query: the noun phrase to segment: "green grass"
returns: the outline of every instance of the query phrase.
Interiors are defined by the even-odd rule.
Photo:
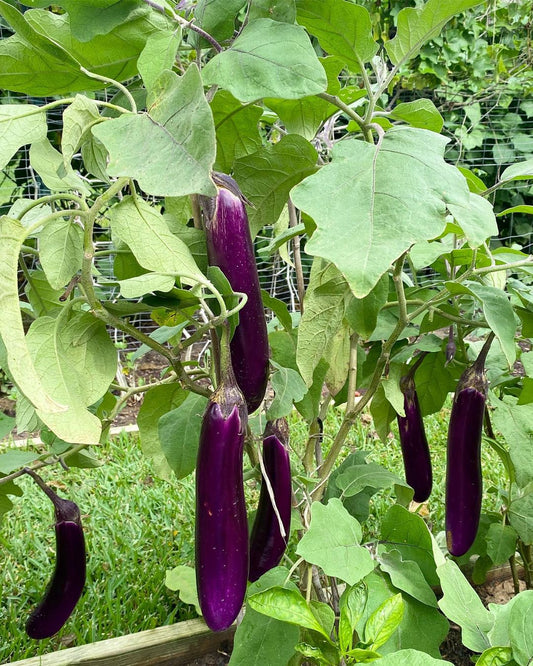
[[[24,624],[31,610],[40,599],[53,570],[55,550],[52,507],[49,501],[31,480],[24,477],[19,480],[25,496],[15,499],[15,508],[4,517],[0,532],[0,549],[3,565],[0,577],[0,664],[49,652],[66,646],[83,644],[135,632],[194,617],[194,609],[179,602],[178,595],[164,586],[165,571],[179,564],[194,565],[193,523],[194,519],[194,487],[192,477],[169,484],[156,478],[150,463],[142,455],[135,436],[120,435],[102,447],[100,458],[106,462],[102,467],[86,470],[72,469],[68,474],[45,468],[41,475],[48,481],[57,480],[59,493],[76,501],[81,508],[88,554],[88,573],[86,590],[73,615],[56,637],[39,642],[32,641],[25,636]],[[449,406],[425,421],[434,467],[434,490],[423,514],[435,534],[443,528],[446,433],[449,411]],[[370,425],[359,421],[352,430],[345,454],[352,448],[370,451],[370,459],[403,476],[403,465],[397,436],[382,444]],[[496,455],[486,445],[483,450],[484,488],[483,510],[498,510],[500,499],[490,488],[504,485],[503,468]],[[372,498],[370,519],[364,525],[365,539],[378,537],[380,519],[395,500],[392,491],[381,491]],[[291,420],[291,445],[295,452],[303,451],[307,437],[304,423],[295,415]],[[331,409],[325,424],[324,448],[328,447],[342,419],[342,411]],[[252,507],[257,497],[258,485],[253,482],[248,487],[248,498]]]

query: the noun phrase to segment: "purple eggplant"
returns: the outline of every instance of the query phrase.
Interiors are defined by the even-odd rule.
[[[449,424],[447,447],[445,527],[448,552],[456,557],[466,553],[472,545],[477,533],[480,518],[482,495],[481,440],[488,386],[484,367],[485,359],[494,336],[491,333],[474,364],[465,370],[460,379],[455,394]]]
[[[286,419],[278,419],[277,421],[267,423],[263,440],[263,459],[265,471],[270,483],[276,503],[277,508],[285,534],[282,535],[278,517],[275,513],[265,480],[261,486],[259,501],[250,540],[250,563],[249,580],[253,582],[270,569],[278,565],[286,548],[289,532],[291,513],[291,500],[292,496],[289,454],[287,449],[288,435],[288,425]]]
[[[269,351],[266,322],[253,246],[245,206],[245,200],[235,181],[227,175],[215,173],[213,178],[218,188],[218,193],[215,199],[202,198],[206,221],[206,236],[209,264],[220,268],[230,283],[233,291],[245,293],[249,299],[239,313],[239,322],[231,341],[231,355],[233,368],[237,382],[245,398],[249,414],[255,411],[262,402],[268,381]]]
[[[249,561],[247,519],[243,483],[242,459],[247,419],[245,399],[231,376],[221,382],[217,390],[211,398],[203,417],[196,471],[196,574],[199,602],[205,622],[214,631],[222,631],[231,625],[239,613],[245,596]]]
[[[400,387],[404,396],[404,404],[405,416],[397,415],[397,419],[405,473],[406,481],[414,490],[414,501],[422,502],[428,499],[432,489],[432,469],[429,448],[413,377],[410,373],[400,379]]]
[[[42,639],[51,637],[61,629],[73,611],[82,594],[86,576],[86,558],[84,537],[79,508],[74,502],[61,498],[50,488],[31,470],[27,470],[54,503],[56,521],[55,527],[56,537],[56,563],[54,572],[41,602],[32,612],[26,623],[26,632],[31,639]]]

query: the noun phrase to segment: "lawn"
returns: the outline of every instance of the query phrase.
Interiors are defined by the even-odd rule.
[[[3,566],[0,606],[0,664],[67,647],[127,634],[195,617],[194,607],[185,605],[164,584],[165,572],[179,564],[194,565],[193,529],[194,505],[193,477],[170,484],[156,478],[150,463],[143,457],[136,436],[123,433],[110,440],[99,454],[105,465],[95,469],[73,469],[64,476],[46,468],[42,474],[45,480],[60,479],[54,486],[59,493],[76,501],[80,506],[86,537],[88,561],[86,590],[73,615],[57,636],[37,643],[25,637],[24,626],[28,614],[41,597],[53,569],[55,547],[52,505],[28,477],[20,479],[25,497],[15,499],[15,507],[4,519],[1,538]],[[435,534],[442,529],[444,517],[444,476],[448,407],[425,421],[434,466],[434,492],[422,512]],[[398,440],[394,436],[385,444],[377,439],[371,424],[367,420],[354,426],[349,442],[351,447],[368,450],[371,459],[402,475],[403,469]],[[503,471],[496,454],[485,444],[483,454],[484,478],[484,510],[497,510],[500,500],[494,489],[503,484]],[[371,499],[371,515],[364,527],[366,540],[373,540],[379,519],[394,501],[392,491],[382,491]],[[295,456],[305,446],[306,428],[295,414],[291,424],[291,445]],[[331,409],[325,424],[324,445],[326,448],[341,420],[341,412]],[[248,498],[252,504],[257,497],[257,484],[253,481],[248,484]]]

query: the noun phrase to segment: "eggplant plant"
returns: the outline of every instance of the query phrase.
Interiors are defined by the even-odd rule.
[[[0,512],[10,511],[22,474],[92,462],[117,415],[134,394],[143,398],[138,417],[141,442],[158,475],[167,481],[170,501],[180,503],[179,480],[196,472],[195,574],[200,608],[209,627],[218,632],[238,622],[231,664],[446,663],[440,649],[452,622],[461,627],[463,644],[479,657],[478,664],[529,663],[533,645],[522,620],[532,618],[533,524],[532,409],[533,261],[528,249],[499,238],[498,218],[515,210],[494,210],[492,193],[533,179],[531,158],[502,167],[495,182],[447,158],[449,142],[440,110],[426,97],[401,102],[402,82],[423,48],[440,49],[438,38],[450,20],[484,10],[480,0],[430,0],[398,11],[394,35],[377,29],[366,6],[345,0],[155,2],[151,0],[27,2],[22,8],[0,0],[0,15],[13,33],[0,40],[0,87],[32,98],[19,103],[6,95],[0,108],[0,161],[8,182],[23,150],[30,156],[32,191],[15,182],[0,199],[0,367],[18,395],[16,420],[0,420],[6,432],[41,431],[40,453],[10,449],[0,455]],[[58,515],[58,559],[51,589],[28,624],[29,635],[49,636],[64,624],[83,587],[80,564],[77,579],[61,546],[77,536],[76,553],[82,554],[81,524],[75,515]],[[422,419],[447,408],[451,402],[445,526],[432,525],[431,513],[441,498],[433,485],[430,452],[439,450]],[[117,381],[115,331],[138,343],[137,358],[150,350],[165,360],[166,370],[153,382],[133,387]],[[473,564],[477,582],[493,564],[509,562],[518,595],[505,607],[485,608],[460,567]],[[275,256],[295,279],[289,303],[262,289],[256,259],[259,244],[262,258]],[[482,421],[487,444],[498,451],[508,482],[488,511],[489,487],[483,495]],[[376,436],[403,453],[405,477],[372,454]],[[390,504],[377,527],[369,519],[377,492]],[[280,423],[305,425],[305,435],[288,437]],[[158,327],[149,334],[134,319],[145,312]],[[60,583],[74,577],[78,584],[70,597]],[[340,420],[334,432],[323,426],[334,412]],[[61,132],[51,132],[51,117],[60,118]],[[364,444],[353,437],[365,423]],[[246,520],[257,507],[250,535]],[[528,590],[519,593],[521,569]]]

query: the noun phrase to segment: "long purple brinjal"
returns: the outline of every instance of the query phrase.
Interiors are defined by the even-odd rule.
[[[445,528],[448,552],[456,557],[466,553],[472,545],[477,533],[480,518],[482,494],[481,441],[486,399],[488,387],[484,366],[486,356],[493,338],[491,334],[473,365],[465,370],[460,379],[455,394],[449,424],[447,448]]]
[[[263,440],[263,457],[264,467],[272,489],[281,522],[286,535],[282,535],[278,518],[274,510],[269,492],[264,479],[261,487],[260,496],[250,540],[250,561],[249,580],[253,582],[270,569],[278,565],[285,551],[289,534],[291,511],[291,501],[292,497],[290,463],[287,447],[288,439],[288,425],[286,419],[280,419],[267,423]]]
[[[234,180],[225,174],[214,173],[213,178],[219,191],[215,199],[202,198],[206,221],[206,234],[208,257],[210,265],[218,266],[225,275],[234,291],[245,293],[249,299],[239,313],[239,323],[232,338],[230,347],[233,368],[237,382],[246,400],[248,413],[254,412],[262,402],[268,381],[269,351],[266,322],[253,246],[243,196]]]
[[[69,618],[82,594],[86,576],[86,558],[84,537],[79,508],[74,502],[61,498],[34,473],[29,472],[54,503],[56,522],[55,526],[56,538],[56,563],[54,572],[41,602],[32,612],[26,623],[26,632],[31,639],[42,639],[50,637],[57,633]]]
[[[211,398],[203,417],[196,471],[196,574],[199,602],[205,622],[214,631],[222,631],[231,625],[241,609],[246,591],[249,561],[247,516],[244,496],[242,459],[247,421],[247,414],[245,401],[230,372],[230,378],[223,380]]]
[[[400,380],[400,387],[404,396],[404,403],[405,417],[397,415],[397,419],[405,473],[406,481],[415,490],[413,499],[417,502],[423,502],[429,498],[432,488],[432,470],[430,453],[414,381],[412,375],[408,374]]]

